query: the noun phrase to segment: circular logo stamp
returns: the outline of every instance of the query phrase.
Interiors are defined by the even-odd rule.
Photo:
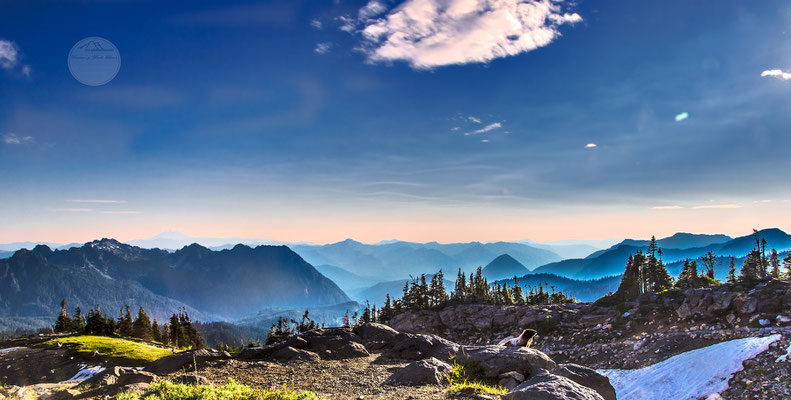
[[[68,63],[69,71],[76,80],[86,85],[93,86],[101,86],[111,81],[117,74],[120,69],[121,59],[117,48],[108,40],[98,37],[90,37],[81,40],[75,44],[69,53],[68,58]]]

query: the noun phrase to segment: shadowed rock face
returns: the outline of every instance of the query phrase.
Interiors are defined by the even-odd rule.
[[[451,365],[432,357],[424,360],[416,361],[397,371],[386,381],[387,384],[396,385],[415,385],[440,384],[447,380],[451,370]]]
[[[568,378],[551,374],[545,373],[533,377],[515,388],[501,398],[508,400],[603,400],[602,396],[592,389],[576,383]]]
[[[535,349],[520,347],[490,346],[471,346],[467,347],[463,347],[461,352],[456,356],[460,361],[469,362],[473,362],[483,367],[487,378],[495,378],[504,373],[515,371],[524,375],[533,375],[543,371],[555,369],[556,365],[547,355],[542,352]]]
[[[616,400],[616,391],[610,382],[608,377],[600,373],[593,369],[579,365],[573,364],[561,364],[551,372],[554,374],[565,377],[579,384],[593,389],[606,400]]]

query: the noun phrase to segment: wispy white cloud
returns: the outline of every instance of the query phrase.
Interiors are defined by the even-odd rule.
[[[457,126],[458,127],[453,127],[452,126],[451,131],[459,131],[461,128]]]
[[[70,213],[75,212],[73,213],[92,212],[93,210],[94,209],[87,208],[49,208],[46,210],[53,212],[61,212]]]
[[[775,69],[771,70],[766,70],[761,73],[761,77],[775,77],[782,80],[791,80],[791,72],[785,72],[779,69]]]
[[[326,54],[330,52],[333,45],[331,42],[321,42],[323,43],[318,43],[315,48],[314,51],[319,54]]]
[[[482,139],[481,142],[484,143],[489,143],[489,139]]]
[[[19,52],[17,46],[12,42],[8,40],[0,39],[0,68],[8,70],[13,69],[17,65]]]
[[[687,112],[683,112],[681,113],[680,113],[675,116],[675,120],[676,122],[680,122],[689,118],[689,113]]]
[[[2,142],[8,145],[20,145],[34,142],[34,138],[31,136],[22,136],[11,133],[12,134],[7,134],[2,136]]]
[[[371,62],[406,61],[414,68],[425,69],[455,64],[484,63],[496,59],[528,52],[547,45],[560,36],[559,26],[583,21],[579,14],[567,11],[567,4],[562,0],[503,0],[490,2],[463,0],[407,0],[377,19],[361,18],[355,21],[345,20],[341,29],[353,33],[358,25],[362,25],[363,49]],[[374,11],[381,13],[378,2],[372,1],[359,11],[360,17],[369,15]],[[377,3],[376,10],[371,10],[372,3]]]
[[[667,205],[665,206],[659,206],[651,207],[651,209],[656,210],[676,210],[683,209],[684,207],[677,205]]]
[[[467,132],[463,135],[467,136],[480,134],[494,130],[502,127],[502,124],[499,122],[495,122],[490,124],[489,124],[484,127],[480,129],[469,132]]]
[[[323,28],[323,24],[320,20],[316,19],[314,19],[310,21],[310,26],[316,29],[321,29]]]
[[[359,19],[363,20],[371,18],[381,14],[387,11],[387,7],[382,3],[376,0],[372,0],[359,10],[358,15]]]
[[[744,207],[743,205],[734,203],[730,203],[726,204],[713,204],[693,206],[692,209],[739,209]]]
[[[472,116],[468,116],[467,119],[472,122],[477,123],[481,123],[481,120],[479,118]]]
[[[102,214],[115,215],[132,215],[139,214],[143,213],[139,211],[127,210],[123,210],[119,211],[103,211],[99,212]]]
[[[83,203],[104,204],[123,204],[127,202],[126,200],[99,199],[70,199],[66,201],[68,202],[77,203]]]
[[[23,65],[21,69],[21,73],[26,77],[31,77],[32,71],[30,65]]]
[[[597,144],[595,143],[589,143],[587,144],[583,147],[587,149],[592,148],[596,148],[597,146]]]
[[[656,210],[680,210],[684,209],[697,210],[722,209],[739,209],[744,207],[743,205],[735,203],[728,203],[724,204],[711,204],[699,205],[688,207],[677,205],[670,205],[656,206],[650,208]]]
[[[341,16],[336,19],[341,22],[340,30],[344,31],[348,33],[353,33],[356,29],[357,22],[354,18],[347,16]]]

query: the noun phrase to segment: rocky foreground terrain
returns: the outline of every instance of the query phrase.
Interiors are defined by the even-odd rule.
[[[643,296],[630,303],[607,307],[588,304],[537,306],[508,306],[456,305],[441,310],[412,312],[396,316],[389,325],[368,324],[352,328],[328,328],[309,331],[275,345],[248,348],[237,354],[208,350],[188,351],[161,358],[138,369],[99,360],[76,359],[63,349],[20,348],[0,350],[1,395],[14,398],[63,400],[106,397],[122,391],[143,391],[156,380],[223,384],[229,379],[258,388],[286,387],[298,391],[311,391],[326,399],[448,399],[452,398],[555,399],[615,399],[615,389],[606,375],[608,370],[635,370],[718,344],[733,343],[734,339],[759,338],[767,345],[740,359],[735,373],[729,374],[720,394],[725,399],[791,399],[791,362],[784,357],[791,348],[791,284],[781,280],[751,285],[728,285]],[[448,386],[454,363],[463,364],[483,382],[502,386],[507,393],[482,395],[466,389],[452,394]],[[534,328],[540,333],[531,349],[497,346],[493,344],[526,328]],[[705,369],[707,360],[701,359],[677,375]]]
[[[23,399],[42,399],[63,400],[107,397],[123,391],[143,392],[151,382],[164,379],[188,383],[225,383],[229,377],[240,383],[262,388],[285,387],[298,391],[311,391],[326,399],[394,399],[490,398],[468,389],[451,395],[446,386],[454,362],[476,371],[477,379],[507,388],[504,399],[552,399],[615,400],[615,392],[607,377],[587,367],[570,364],[557,364],[543,352],[533,349],[490,345],[482,346],[463,346],[435,335],[400,333],[384,325],[367,324],[353,328],[329,328],[312,330],[275,345],[248,348],[236,355],[206,349],[179,353],[156,360],[139,369],[119,366],[107,367],[85,380],[56,381],[74,371],[73,364],[65,361],[40,377],[36,376],[39,372],[8,374],[4,379],[3,395]],[[18,353],[22,359],[30,357],[29,349],[17,349],[6,352],[2,356]],[[49,356],[51,361],[68,356],[55,350]]]
[[[744,370],[737,373],[729,382],[729,388],[721,397],[729,399],[791,399],[791,362],[775,362],[791,344],[791,284],[787,281],[774,280],[756,284],[726,284],[709,288],[671,291],[657,295],[645,295],[632,302],[616,306],[604,307],[588,303],[580,304],[537,306],[506,306],[456,305],[437,311],[420,311],[398,315],[389,324],[396,329],[407,332],[436,333],[460,343],[475,344],[491,344],[506,336],[516,334],[523,328],[538,329],[539,335],[533,345],[559,363],[576,363],[599,369],[634,369],[648,366],[684,352],[735,339],[780,335],[780,339],[770,345],[769,350],[744,363]]]

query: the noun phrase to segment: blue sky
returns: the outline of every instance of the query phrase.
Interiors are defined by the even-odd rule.
[[[80,241],[102,236],[130,239],[172,230],[203,236],[229,235],[323,242],[352,237],[367,241],[394,238],[441,241],[635,237],[679,231],[745,233],[753,227],[788,226],[791,107],[791,4],[782,1],[740,2],[665,1],[466,1],[344,2],[202,2],[66,1],[43,5],[32,2],[3,2],[0,27],[0,214],[4,224],[0,241],[29,240]],[[105,86],[87,87],[71,77],[65,60],[77,41],[94,35],[110,40],[123,59],[119,74]]]

